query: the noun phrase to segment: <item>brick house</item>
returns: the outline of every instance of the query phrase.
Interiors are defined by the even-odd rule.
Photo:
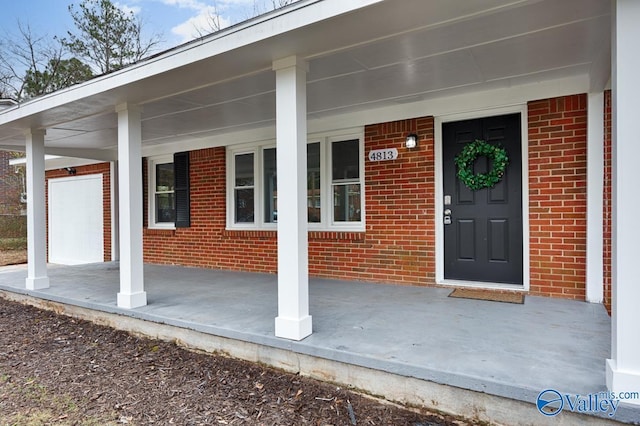
[[[20,195],[23,189],[23,183],[19,176],[17,176],[14,169],[9,165],[12,154],[8,151],[0,150],[0,215],[19,215],[23,204],[20,201]],[[12,100],[0,98],[0,110],[15,105]]]
[[[396,1],[305,1],[172,50],[124,70],[26,104],[25,111],[0,112],[0,144],[27,147],[27,163],[33,169],[29,216],[37,225],[30,242],[40,248],[30,259],[27,288],[47,287],[45,234],[49,236],[49,258],[73,262],[120,259],[119,306],[133,309],[146,303],[142,262],[278,273],[279,301],[276,336],[298,340],[312,333],[308,312],[308,276],[427,286],[472,287],[602,303],[613,315],[612,359],[607,362],[607,385],[612,389],[640,388],[640,346],[632,325],[640,320],[632,252],[639,235],[629,215],[637,206],[632,185],[635,130],[637,80],[624,72],[639,66],[632,41],[639,37],[640,8],[633,2],[617,0],[612,13],[609,2],[576,0],[511,3]],[[509,159],[497,181],[478,189],[460,177],[458,160],[467,147],[479,148],[476,139],[498,147]],[[472,175],[496,173],[492,152],[470,156]],[[89,260],[65,252],[80,234],[91,248]],[[45,166],[44,153],[90,159],[79,164],[60,159]],[[42,118],[35,128],[23,116]],[[73,205],[74,196],[87,202]]]
[[[22,183],[19,176],[17,176],[14,169],[10,165],[11,153],[7,151],[0,151],[0,215],[19,215],[22,205],[20,202],[20,195],[22,191]]]

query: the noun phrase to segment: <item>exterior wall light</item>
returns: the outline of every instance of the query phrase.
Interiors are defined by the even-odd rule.
[[[406,138],[405,143],[405,147],[409,149],[412,149],[417,147],[418,143],[418,138],[417,134],[408,134]]]

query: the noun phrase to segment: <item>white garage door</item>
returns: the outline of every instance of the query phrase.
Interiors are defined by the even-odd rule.
[[[103,209],[102,174],[53,179],[49,179],[49,262],[68,265],[84,264],[103,261]]]

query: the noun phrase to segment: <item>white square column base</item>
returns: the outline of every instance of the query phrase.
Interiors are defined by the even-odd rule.
[[[34,290],[45,289],[50,287],[50,283],[49,278],[48,276],[43,276],[45,277],[26,278],[26,289],[29,290]]]
[[[147,296],[145,291],[131,294],[117,293],[117,306],[122,308],[131,309],[148,305],[147,304]]]
[[[276,337],[284,338],[298,341],[302,340],[312,334],[312,317],[308,315],[299,319],[280,317],[281,316],[275,318],[275,333]]]
[[[624,392],[638,392],[640,389],[640,372],[629,371],[625,371],[618,369],[616,360],[608,359],[606,361],[606,385],[609,390],[617,394]],[[640,406],[640,399],[625,399],[621,402]]]

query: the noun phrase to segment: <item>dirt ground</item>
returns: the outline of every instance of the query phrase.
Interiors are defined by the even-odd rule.
[[[423,411],[412,411],[363,396],[346,389],[251,363],[210,354],[192,352],[170,343],[142,338],[117,330],[6,300],[0,297],[0,426],[11,425],[41,426],[50,425],[276,425],[403,425],[419,426],[470,424],[456,418]]]
[[[0,266],[19,264],[26,263],[27,259],[27,250],[0,250]]]

